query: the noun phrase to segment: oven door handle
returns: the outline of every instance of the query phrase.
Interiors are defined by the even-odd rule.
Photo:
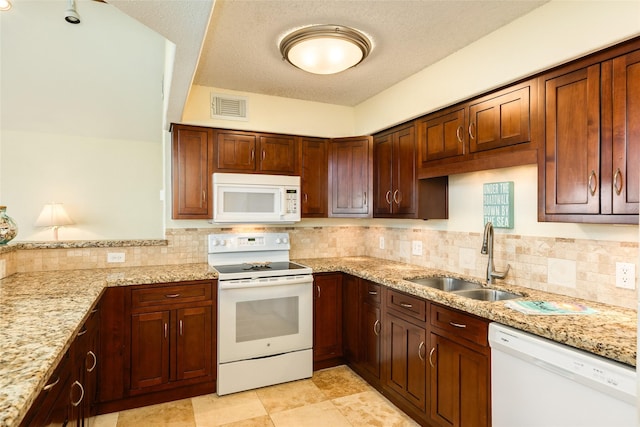
[[[302,276],[291,276],[291,278],[272,278],[264,279],[242,280],[231,280],[227,281],[223,280],[219,281],[218,286],[220,290],[227,289],[236,289],[243,288],[241,289],[275,286],[284,286],[296,284],[302,284],[306,283],[311,284],[313,283],[313,275],[304,275]]]

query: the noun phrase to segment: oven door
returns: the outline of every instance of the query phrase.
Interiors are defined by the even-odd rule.
[[[219,286],[218,313],[218,363],[224,363],[285,353],[293,351],[312,348],[313,336],[312,330],[313,316],[312,275],[279,281],[272,278],[266,283],[259,280],[243,281],[234,281],[237,285],[220,281]]]

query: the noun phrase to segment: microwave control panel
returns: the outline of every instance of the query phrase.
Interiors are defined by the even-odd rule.
[[[289,214],[298,212],[298,190],[293,188],[287,188],[285,191],[285,199],[286,213]]]

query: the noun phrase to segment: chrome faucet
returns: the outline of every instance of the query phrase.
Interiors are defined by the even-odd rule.
[[[488,259],[487,270],[486,275],[487,285],[494,284],[494,278],[504,279],[509,271],[510,267],[510,264],[507,264],[507,269],[503,272],[499,272],[495,271],[494,261],[493,256],[493,249],[494,231],[493,226],[491,222],[487,222],[485,225],[484,232],[483,242],[481,250],[481,254],[488,254]]]

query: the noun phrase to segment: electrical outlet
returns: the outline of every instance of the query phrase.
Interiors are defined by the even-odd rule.
[[[381,249],[385,249],[385,240],[383,236],[380,236],[379,239],[379,248]]]
[[[635,264],[629,263],[616,262],[616,287],[627,289],[635,289]]]
[[[419,256],[423,255],[422,254],[422,241],[418,241],[414,240],[413,242],[412,240],[412,255]]]
[[[120,252],[116,253],[112,253],[110,252],[108,253],[107,254],[107,263],[121,263],[125,262],[125,253]]]

